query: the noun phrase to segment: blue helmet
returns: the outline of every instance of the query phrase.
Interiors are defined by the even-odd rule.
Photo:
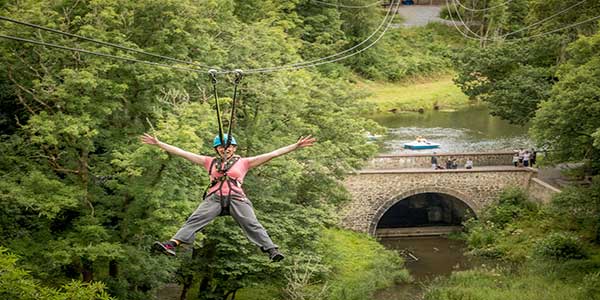
[[[222,145],[226,144],[228,139],[228,135],[224,133],[222,142],[218,134],[213,141],[213,147],[215,148]],[[231,140],[231,145],[236,145],[237,147],[237,143],[234,137],[232,135]]]

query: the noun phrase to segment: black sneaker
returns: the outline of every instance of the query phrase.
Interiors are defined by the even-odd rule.
[[[277,248],[272,248],[268,250],[267,250],[269,257],[272,262],[277,262],[282,260],[283,258],[284,260],[284,256],[283,254],[279,252]]]
[[[169,256],[176,256],[175,248],[178,246],[172,241],[168,241],[164,242],[155,241],[157,242],[154,242],[153,247],[154,250],[162,253]]]

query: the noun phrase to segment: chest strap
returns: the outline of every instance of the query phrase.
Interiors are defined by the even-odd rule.
[[[209,179],[211,175],[213,169],[216,165],[216,171],[222,175],[218,177],[213,180],[211,180],[204,193],[204,199],[210,196],[218,191],[221,192],[224,184],[228,184],[229,192],[226,199],[221,199],[221,215],[225,215],[229,214],[229,206],[231,198],[232,187],[232,183],[239,187],[240,187],[240,182],[235,178],[228,176],[227,172],[240,160],[241,156],[234,156],[228,160],[224,163],[222,163],[222,159],[219,157],[215,157],[211,162],[209,169]],[[211,193],[207,194],[209,190],[219,183],[219,187]]]

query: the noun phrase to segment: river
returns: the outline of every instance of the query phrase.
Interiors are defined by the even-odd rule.
[[[423,153],[430,153],[434,151],[439,153],[488,152],[503,150],[512,150],[520,148],[530,148],[532,143],[527,133],[527,127],[513,125],[497,117],[489,116],[489,110],[483,105],[473,105],[454,111],[429,111],[422,113],[387,113],[371,116],[371,118],[387,129],[387,134],[376,141],[382,146],[380,154]],[[466,247],[464,242],[443,237],[419,237],[417,238],[401,238],[381,239],[380,241],[386,248],[398,251],[405,258],[407,267],[414,279],[413,283],[399,285],[379,291],[375,295],[374,300],[415,300],[422,299],[424,287],[432,280],[441,276],[449,276],[453,271],[466,270],[482,262],[464,255]],[[433,150],[413,150],[403,149],[403,144],[414,141],[417,136],[421,136],[429,141],[441,144],[440,148]]]
[[[532,144],[527,133],[528,127],[513,125],[497,117],[490,116],[488,108],[483,105],[473,105],[453,111],[427,111],[423,113],[410,112],[404,113],[393,113],[387,112],[369,117],[388,129],[386,135],[379,141],[382,145],[381,154],[422,153],[431,153],[433,150],[413,150],[403,149],[403,144],[414,141],[417,136],[421,136],[432,142],[439,143],[441,148],[434,150],[439,153],[482,152],[489,152],[499,150],[513,150],[521,147],[530,148]]]

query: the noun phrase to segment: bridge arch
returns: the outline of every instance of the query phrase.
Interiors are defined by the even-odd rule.
[[[369,224],[368,231],[369,235],[375,236],[378,224],[386,212],[396,204],[412,196],[428,193],[433,193],[451,196],[461,201],[469,207],[474,212],[476,216],[480,209],[479,205],[470,197],[459,191],[450,188],[446,188],[435,186],[425,186],[422,187],[406,191],[390,198],[377,208],[374,213]]]

